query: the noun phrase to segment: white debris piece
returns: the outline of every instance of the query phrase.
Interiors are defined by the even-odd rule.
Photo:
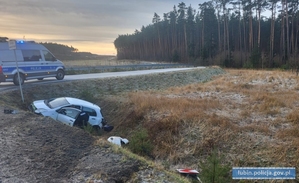
[[[129,140],[127,139],[116,136],[112,136],[107,139],[107,140],[112,143],[117,145],[121,146],[121,144],[125,144],[129,143]]]

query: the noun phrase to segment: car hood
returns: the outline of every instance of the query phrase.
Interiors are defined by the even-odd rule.
[[[31,104],[34,106],[32,106],[35,113],[42,113],[47,111],[51,109],[45,104],[44,100],[37,100],[39,101],[35,101]]]

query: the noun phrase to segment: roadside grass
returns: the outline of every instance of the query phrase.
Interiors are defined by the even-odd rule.
[[[102,56],[101,58],[94,60],[67,60],[63,61],[64,64],[67,69],[66,73],[67,75],[84,74],[95,73],[108,72],[116,72],[128,70],[134,70],[134,68],[126,68],[122,69],[118,68],[113,68],[106,70],[94,68],[97,66],[111,66],[130,65],[138,64],[142,63],[142,61],[134,60],[119,60],[114,56]],[[84,70],[77,70],[78,67],[82,67],[87,68]]]
[[[94,129],[88,122],[87,125],[83,126],[83,130],[91,134],[94,132]]]
[[[114,56],[103,56],[102,58],[94,60],[65,60],[61,61],[65,64],[65,66],[70,68],[75,67],[85,67],[102,66],[106,66],[123,65],[139,64],[143,61],[133,60],[116,60],[118,59]]]
[[[80,90],[79,97],[81,99],[91,102],[95,101],[96,99],[94,95],[91,90],[89,90],[85,88],[85,89]]]
[[[70,75],[85,74],[98,73],[109,72],[113,72],[130,71],[134,71],[135,69],[134,67],[124,68],[118,68],[114,67],[109,69],[103,69],[99,68],[99,69],[91,67],[84,69],[83,70],[71,68],[68,68],[66,71],[66,75]],[[144,70],[148,68],[145,67],[143,68],[139,68],[139,70]]]
[[[291,122],[295,124],[299,124],[299,114],[298,110],[292,110],[291,112],[287,114],[286,119]]]
[[[135,60],[131,60],[127,59],[119,60],[114,56],[102,56],[101,58],[94,60],[67,60],[63,61],[64,64],[66,68],[66,75],[86,74],[95,73],[112,72],[129,71],[133,71],[137,69],[134,66],[130,67],[122,67],[124,68],[118,67],[114,67],[112,66],[136,65],[145,64],[143,67],[139,66],[138,70],[146,70],[152,68],[146,65],[149,65],[147,64],[160,63],[170,63],[168,62],[154,62]],[[99,67],[100,66],[110,66],[109,68]],[[85,68],[82,70],[77,68]]]

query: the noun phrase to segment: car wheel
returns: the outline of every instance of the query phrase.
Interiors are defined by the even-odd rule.
[[[65,75],[64,71],[60,69],[60,70],[57,71],[56,78],[58,80],[63,80]]]
[[[18,73],[17,73],[14,75],[13,82],[15,85],[19,85],[19,80]],[[25,78],[23,74],[21,73],[19,73],[20,79],[20,84],[23,85],[24,83]]]

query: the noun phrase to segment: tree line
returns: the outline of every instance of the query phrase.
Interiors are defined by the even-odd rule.
[[[61,60],[90,60],[97,59],[101,56],[99,55],[88,52],[81,52],[76,48],[75,47],[62,44],[61,44],[49,42],[41,42],[40,44],[44,45],[52,54],[56,57]]]
[[[179,3],[178,6],[174,6],[172,12],[164,13],[162,18],[155,12],[151,24],[145,26],[131,34],[120,35],[115,39],[114,44],[117,51],[117,57],[120,59],[135,59],[189,63],[201,65],[218,65],[238,68],[242,67],[253,68],[294,67],[299,65],[297,60],[298,56],[299,16],[298,8],[299,4],[299,0],[211,0],[198,5],[198,8],[194,9],[191,5],[187,7],[184,2]]]

